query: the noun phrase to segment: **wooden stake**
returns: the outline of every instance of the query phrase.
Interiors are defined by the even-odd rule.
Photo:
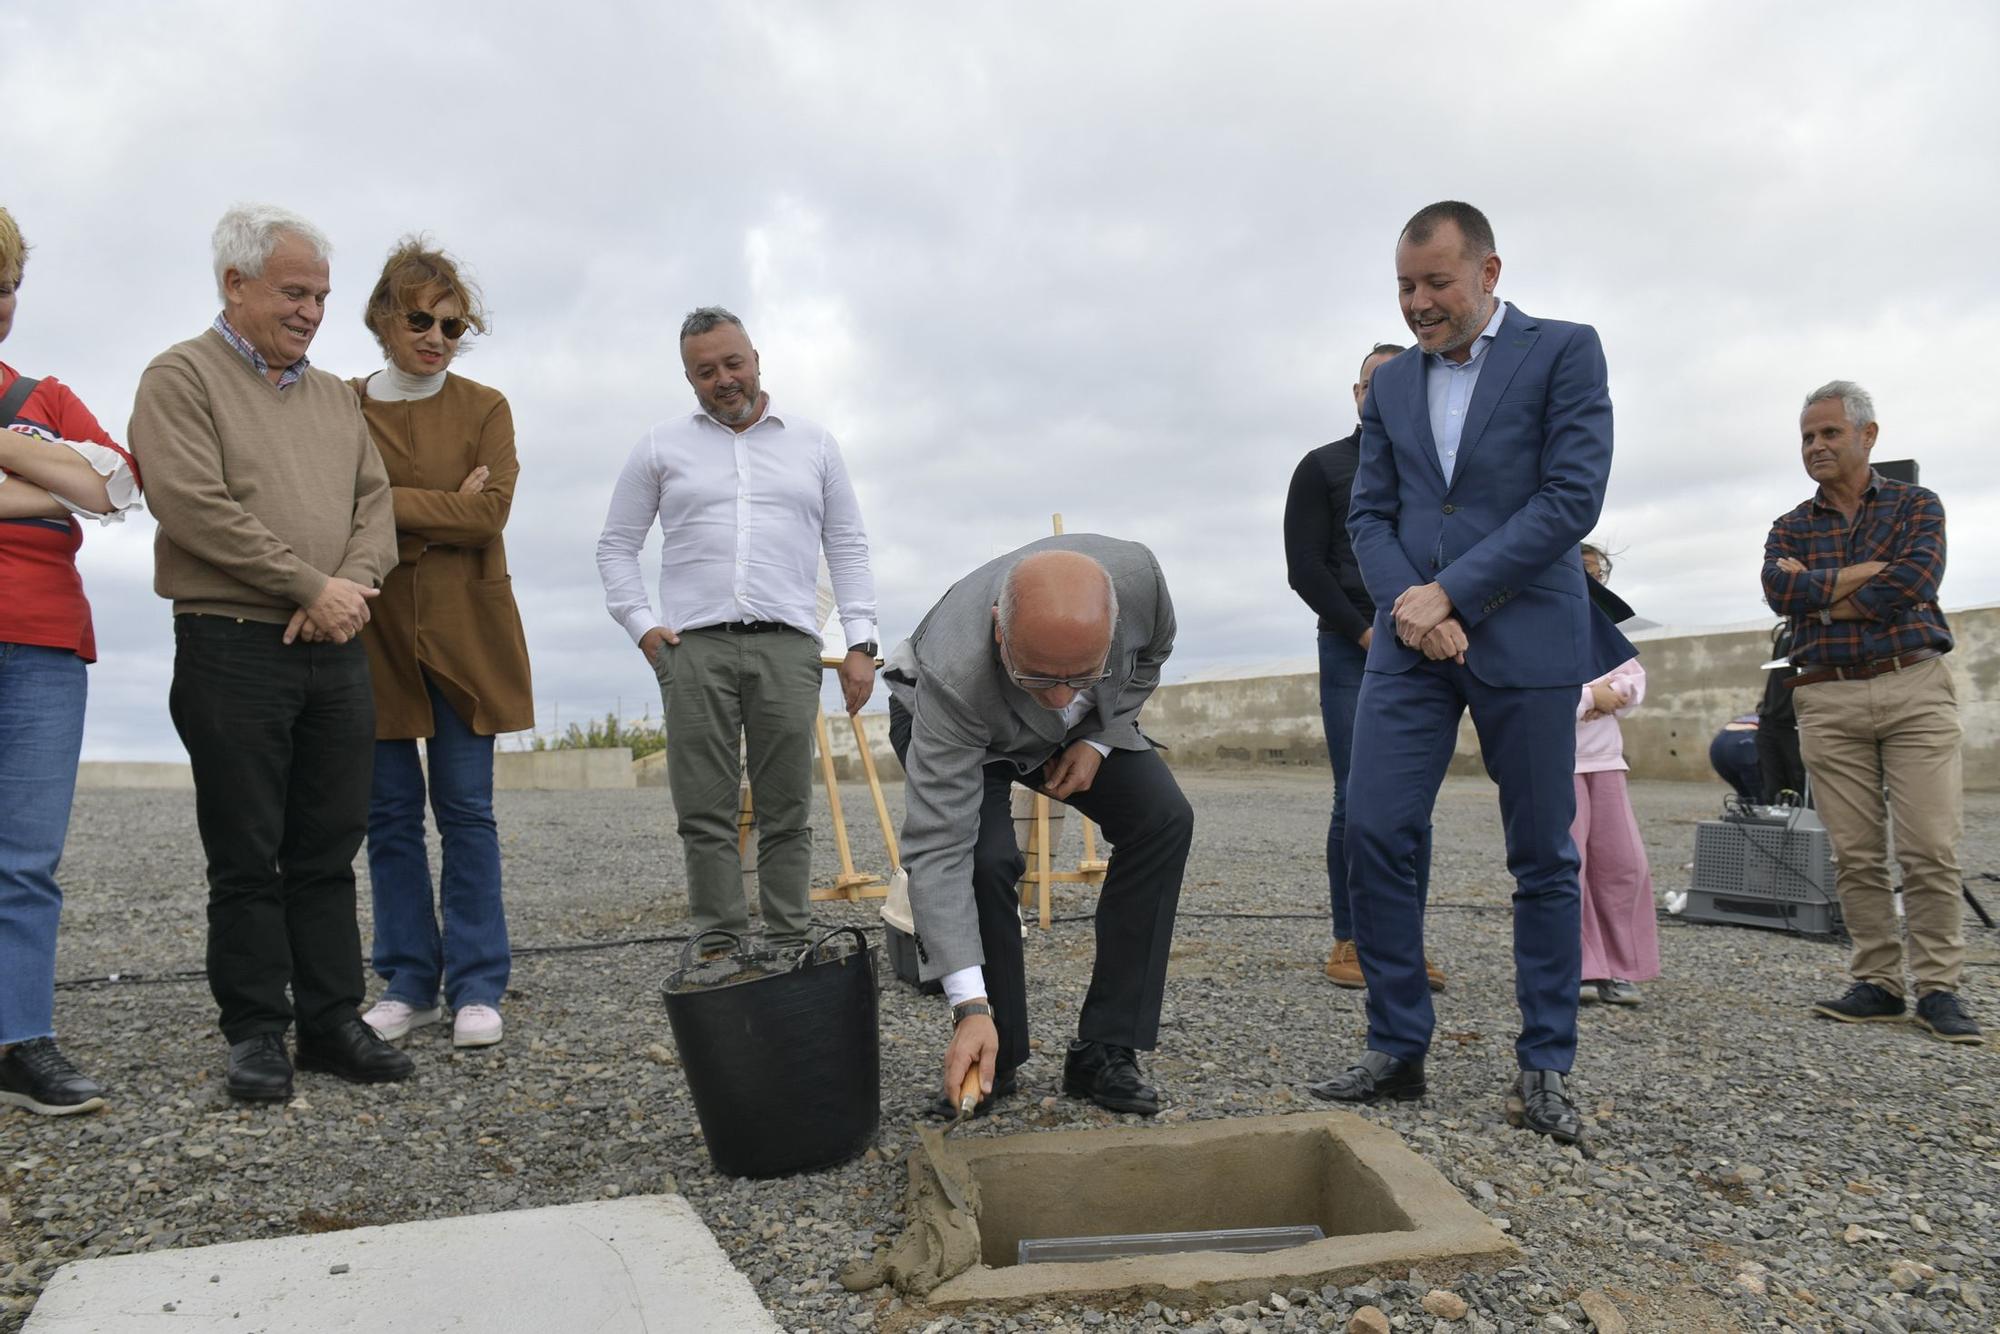
[[[841,871],[831,889],[812,891],[810,897],[818,901],[837,899],[847,900],[886,896],[887,888],[881,877],[857,873],[853,863],[830,745],[830,737],[823,710],[816,707],[814,725],[816,742],[820,753],[823,784],[827,793]]]
[[[900,855],[886,801],[860,716],[850,715],[861,764],[873,801],[888,857],[892,874],[901,868]]]

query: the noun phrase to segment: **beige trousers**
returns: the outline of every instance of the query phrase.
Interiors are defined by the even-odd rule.
[[[1837,886],[1846,927],[1852,938],[1851,975],[1900,996],[1905,994],[1902,933],[1898,930],[1888,869],[1888,832],[1893,821],[1895,855],[1903,874],[1903,898],[1910,964],[1918,995],[1958,989],[1963,957],[1961,874],[1956,854],[1963,823],[1961,728],[1955,688],[1946,660],[1942,657],[1862,681],[1827,681],[1794,690],[1802,754],[1837,860]]]

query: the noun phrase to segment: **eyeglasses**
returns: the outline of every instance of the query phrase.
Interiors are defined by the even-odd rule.
[[[427,311],[409,311],[403,317],[406,328],[415,333],[425,333],[435,324],[440,326],[443,336],[449,340],[458,340],[469,329],[468,321],[460,317],[446,317],[442,321]]]
[[[1014,684],[1027,691],[1036,691],[1064,688],[1079,691],[1089,688],[1106,680],[1111,674],[1108,667],[1093,673],[1075,677],[1058,677],[1024,674],[1016,670],[1003,643],[1001,653],[1003,665]]]

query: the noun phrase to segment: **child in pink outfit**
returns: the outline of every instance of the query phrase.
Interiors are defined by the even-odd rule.
[[[1576,813],[1571,832],[1581,860],[1582,914],[1582,999],[1637,1005],[1641,999],[1635,983],[1659,976],[1657,921],[1648,861],[1628,793],[1619,720],[1643,700],[1646,675],[1636,656],[1601,678],[1582,687],[1578,709],[1575,774]],[[1585,569],[1602,581],[1609,564],[1595,548],[1585,547]]]

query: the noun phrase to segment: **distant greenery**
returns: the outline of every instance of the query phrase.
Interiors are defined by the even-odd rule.
[[[648,715],[634,722],[622,722],[615,711],[606,714],[602,720],[591,720],[584,724],[572,723],[553,737],[536,734],[527,747],[535,751],[629,747],[634,760],[664,750],[666,739],[664,724],[652,721]]]

